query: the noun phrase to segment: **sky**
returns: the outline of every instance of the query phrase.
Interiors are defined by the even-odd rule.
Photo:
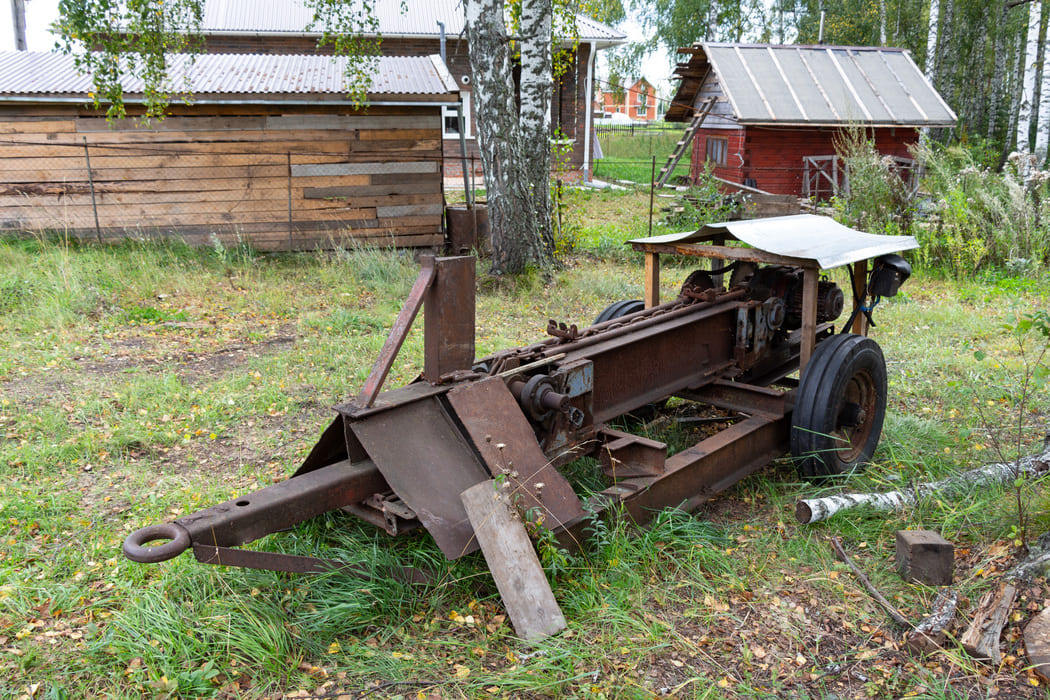
[[[48,30],[49,25],[58,17],[58,0],[25,0],[26,14],[26,38],[28,51],[47,51],[54,48],[55,38]],[[647,59],[643,66],[643,76],[653,84],[662,95],[668,95],[671,89],[669,81],[671,68],[666,56],[653,54]],[[14,38],[10,5],[10,0],[0,0],[0,4],[8,6],[0,8],[0,51],[14,51]],[[637,22],[629,20],[620,28],[633,40],[642,39],[642,29]],[[604,71],[599,64],[600,74]]]

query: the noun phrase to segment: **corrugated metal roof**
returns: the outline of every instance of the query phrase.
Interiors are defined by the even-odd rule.
[[[686,51],[693,54],[688,64],[680,64],[676,72],[682,79],[668,119],[685,121],[703,84],[714,80],[731,105],[734,120],[740,124],[763,125],[831,125],[854,124],[869,126],[955,126],[956,116],[903,49],[874,47],[751,45],[703,42]]]
[[[205,0],[202,32],[215,34],[238,33],[282,33],[303,34],[313,18],[313,11],[301,0]],[[454,38],[461,34],[464,28],[464,12],[461,0],[376,0],[375,5],[380,34],[388,37],[403,36],[437,37],[440,31],[437,22],[444,22],[447,37]],[[601,41],[609,45],[622,43],[627,38],[624,34],[606,25],[579,14],[577,18],[581,41]]]
[[[712,235],[725,234],[759,250],[786,257],[815,261],[825,270],[886,254],[918,248],[919,244],[913,236],[871,234],[849,228],[828,217],[806,214],[706,224],[698,230],[629,240],[630,243],[668,244],[710,240]]]
[[[342,95],[346,93],[345,72],[347,59],[340,57],[305,55],[204,54],[191,61],[188,55],[168,56],[172,91],[190,90],[197,98],[224,95]],[[19,52],[0,52],[0,98],[17,96],[74,95],[85,97],[93,88],[91,77],[77,71],[72,57],[59,53]],[[369,95],[379,100],[390,95],[429,98],[458,94],[457,85],[437,57],[380,57]],[[131,98],[145,91],[142,78],[128,76],[123,81],[124,93]]]

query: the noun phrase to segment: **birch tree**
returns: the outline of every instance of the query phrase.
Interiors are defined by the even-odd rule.
[[[465,26],[474,81],[473,98],[478,114],[478,139],[483,165],[493,252],[492,273],[520,273],[533,264],[545,269],[553,263],[554,250],[549,189],[550,145],[550,105],[552,90],[552,36],[553,8],[551,0],[523,0],[520,7],[519,53],[520,57],[520,107],[515,92],[510,37],[507,26],[504,0],[464,0]]]
[[[939,14],[939,0],[930,0],[925,65],[925,76],[932,84],[936,85],[936,66]]]
[[[1024,55],[1024,66],[1021,101],[1018,111],[1016,136],[1018,152],[1029,153],[1032,149],[1030,137],[1038,116],[1038,108],[1033,103],[1036,89],[1039,39],[1042,9],[1041,0],[1033,0],[1029,5],[1029,19],[1027,27]]]
[[[1041,68],[1042,76],[1034,152],[1043,163],[1047,160],[1050,137],[1050,27],[1047,28],[1042,44],[1042,55]]]

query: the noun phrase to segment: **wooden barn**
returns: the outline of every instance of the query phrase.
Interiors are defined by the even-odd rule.
[[[835,140],[845,128],[863,127],[881,154],[895,159],[906,170],[910,162],[909,145],[917,142],[922,127],[954,127],[956,116],[903,49],[833,46],[753,45],[703,42],[678,51],[690,57],[675,68],[680,84],[665,118],[669,121],[690,122],[686,138],[692,138],[692,178],[699,177],[709,162],[716,177],[773,194],[825,199],[846,185],[844,168],[836,155]]]
[[[459,87],[438,56],[381,57],[366,110],[356,109],[345,93],[343,59],[314,55],[207,54],[191,62],[181,56],[171,56],[173,88],[189,87],[195,96],[187,105],[174,100],[169,118],[147,124],[135,117],[111,124],[90,102],[91,80],[75,71],[72,58],[61,54],[16,52],[0,55],[0,231],[47,231],[103,241],[129,237],[169,236],[197,244],[246,242],[262,250],[300,250],[363,243],[404,246],[434,246],[443,244],[442,110],[459,102]],[[124,87],[130,116],[141,112],[143,83],[128,77]]]
[[[472,97],[473,83],[465,31],[463,4],[458,0],[392,0],[374,5],[383,55],[410,56],[442,55],[458,87],[463,103],[465,147],[468,160],[480,174]],[[625,34],[581,14],[575,16],[575,36],[563,42],[561,48],[570,52],[569,67],[552,85],[552,137],[557,140],[559,155],[551,167],[564,179],[589,179],[594,150],[592,102],[595,82],[595,62],[598,51],[626,42]],[[332,45],[319,45],[323,32],[310,27],[315,10],[303,0],[205,0],[201,29],[205,51],[215,53],[331,54]],[[454,105],[444,108],[442,126],[446,176],[452,177],[461,175],[460,125]]]

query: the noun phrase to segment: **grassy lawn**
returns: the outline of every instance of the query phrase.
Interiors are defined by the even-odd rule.
[[[595,162],[594,177],[600,180],[611,181],[626,180],[638,183],[648,183],[652,181],[655,159],[655,171],[658,175],[681,136],[681,131],[638,129],[632,133],[600,134],[598,139],[602,149],[603,157]],[[689,176],[689,158],[687,152],[673,171],[673,176]]]
[[[1004,662],[997,668],[971,660],[955,645],[923,658],[901,651],[902,635],[833,554],[828,539],[839,535],[856,562],[910,621],[926,616],[937,590],[903,582],[894,571],[894,531],[904,528],[935,529],[956,544],[955,579],[964,619],[1019,555],[1019,502],[1013,490],[988,489],[954,500],[927,499],[903,513],[848,512],[816,525],[798,525],[792,516],[797,499],[842,489],[803,483],[787,459],[779,460],[690,515],[667,510],[644,532],[596,519],[586,554],[546,562],[570,630],[533,647],[516,640],[480,554],[447,563],[425,531],[393,539],[347,516],[331,514],[270,538],[259,546],[290,553],[318,555],[382,568],[389,564],[433,567],[443,574],[438,582],[415,587],[384,577],[303,576],[206,566],[186,556],[158,565],[131,564],[119,552],[124,536],[145,524],[166,521],[287,478],[334,415],[330,408],[359,389],[417,272],[410,254],[369,249],[265,257],[246,250],[135,243],[104,247],[0,239],[0,519],[6,527],[0,552],[0,698],[177,697],[578,697],[601,698],[904,697],[1048,697],[1025,658],[1020,631],[1050,596],[1045,580],[1023,586],[1003,636]],[[1035,452],[1047,431],[1050,397],[1036,394],[1018,416],[1022,364],[1014,337],[1002,328],[1019,315],[1047,307],[1050,287],[1045,271],[958,283],[921,271],[875,310],[874,336],[887,356],[891,393],[886,428],[873,465],[847,484],[855,491],[895,489],[999,460],[996,445],[1013,445],[1021,428],[1021,452]],[[647,194],[569,190],[565,202],[566,267],[548,284],[536,279],[479,286],[477,355],[542,339],[548,318],[586,326],[609,302],[641,296],[642,261],[621,242],[649,232]],[[699,439],[694,424],[677,422],[675,405],[640,429],[681,449]],[[1049,505],[1042,482],[1021,489],[1031,539],[1050,528]],[[409,337],[386,384],[406,384],[422,369],[422,335],[419,327]],[[668,266],[662,278],[665,298],[675,295],[689,268]],[[579,484],[595,483],[595,462],[570,467]]]

